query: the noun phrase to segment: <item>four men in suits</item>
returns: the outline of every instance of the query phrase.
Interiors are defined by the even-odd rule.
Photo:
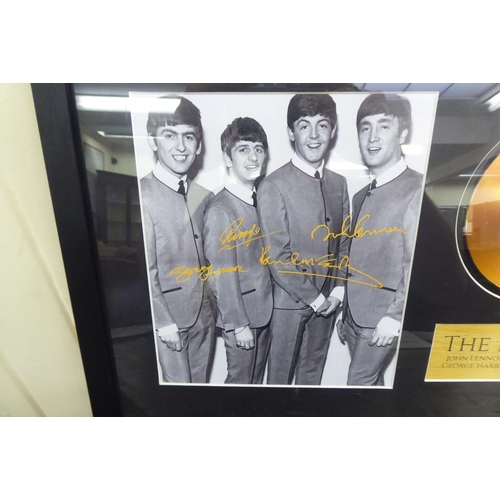
[[[333,314],[341,302],[343,282],[336,280],[340,264],[346,253],[346,240],[339,238],[313,238],[311,234],[316,226],[324,226],[331,233],[341,233],[342,225],[349,213],[349,202],[345,178],[324,168],[324,160],[336,131],[337,122],[336,105],[331,96],[326,94],[297,94],[289,102],[287,121],[289,138],[295,146],[295,154],[291,161],[262,180],[259,186],[257,210],[264,238],[264,249],[260,263],[269,267],[274,283],[274,308],[270,326],[272,338],[268,369],[267,384],[291,384],[293,380],[299,385],[320,385],[329,346],[334,319]]]
[[[408,99],[396,95],[371,94],[361,105],[356,119],[361,156],[374,181],[355,195],[350,215],[346,178],[324,168],[326,156],[337,129],[336,105],[330,94],[296,94],[290,101],[287,115],[288,135],[296,152],[288,163],[263,179],[256,194],[256,181],[262,176],[268,150],[267,136],[260,124],[251,118],[236,118],[221,135],[223,158],[229,174],[229,182],[217,197],[187,179],[187,174],[201,150],[202,129],[199,111],[187,98],[172,96],[166,98],[166,111],[149,113],[147,138],[158,160],[153,172],[141,180],[143,215],[159,358],[164,382],[207,382],[214,324],[206,289],[207,283],[217,304],[217,325],[222,329],[228,368],[226,383],[245,384],[262,383],[269,349],[267,384],[320,385],[332,333],[335,312],[343,302],[343,321],[338,330],[343,343],[347,341],[351,358],[347,385],[383,385],[383,371],[393,355],[400,330],[421,195],[422,176],[408,168],[401,156],[401,147],[408,135],[411,122],[411,108]]]
[[[361,155],[372,176],[372,182],[353,197],[353,213],[351,227],[355,236],[350,239],[349,260],[349,274],[343,326],[339,331],[342,340],[347,341],[351,357],[347,385],[384,385],[383,374],[396,349],[396,340],[400,333],[406,291],[408,284],[422,191],[422,175],[408,168],[402,155],[401,147],[407,138],[411,127],[411,106],[407,98],[396,95],[372,94],[363,101],[357,113],[357,129]],[[360,271],[374,278],[377,283],[366,279]]]
[[[197,107],[184,97],[167,96],[156,101],[160,110],[149,112],[147,125],[148,141],[157,158],[157,162],[152,172],[144,177],[140,182],[143,218],[155,330],[157,335],[157,350],[164,382],[189,383],[206,383],[208,379],[208,369],[211,356],[214,328],[214,320],[204,281],[200,280],[197,273],[206,264],[202,244],[203,219],[206,208],[214,194],[186,178],[188,173],[201,149],[203,134],[200,113]]]
[[[203,237],[206,258],[214,273],[208,282],[216,300],[218,312],[217,325],[221,328],[225,346],[228,372],[226,383],[241,384],[262,383],[270,337],[268,327],[273,308],[272,285],[268,268],[260,264],[263,245],[257,216],[255,182],[262,175],[268,149],[267,137],[261,125],[255,119],[239,117],[226,127],[221,136],[221,145],[224,162],[228,170],[229,180],[224,189],[215,196],[206,210]],[[217,273],[224,269],[228,272]]]

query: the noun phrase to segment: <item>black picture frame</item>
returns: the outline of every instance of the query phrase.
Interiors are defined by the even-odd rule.
[[[74,316],[93,414],[97,416],[121,416],[116,377],[111,347],[107,333],[107,326],[100,283],[95,239],[91,237],[94,231],[89,203],[82,144],[79,137],[75,103],[70,84],[33,84],[32,89],[49,184]]]
[[[120,390],[111,340],[99,266],[94,224],[90,204],[74,91],[72,84],[33,84],[32,88],[44,156],[67,279],[92,409],[94,416],[119,416],[132,415],[155,416],[441,416],[494,414],[498,405],[497,389],[491,384],[464,383],[450,384],[423,382],[430,350],[424,348],[400,349],[394,389],[379,391],[354,389],[250,387],[159,386],[155,389],[161,402],[153,409],[143,408],[131,413],[126,408]],[[423,269],[430,253],[427,243],[435,238],[436,220],[439,226],[439,213],[425,198],[418,234],[414,268]],[[483,318],[487,321],[496,320],[496,302],[471,286],[465,299],[483,302],[476,319]],[[427,323],[432,323],[438,315],[435,311],[425,312],[426,304],[420,300],[419,283],[411,280],[408,304],[412,315],[426,314]],[[258,87],[261,91],[297,90],[336,91],[345,84],[295,84],[291,86],[273,85]],[[192,91],[243,91],[254,86],[250,85],[196,86]],[[462,321],[469,317],[462,311],[446,311],[442,319]],[[472,394],[483,397],[484,405],[462,403]],[[179,84],[178,90],[186,88]]]

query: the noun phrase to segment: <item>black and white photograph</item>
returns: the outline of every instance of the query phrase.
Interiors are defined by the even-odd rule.
[[[130,96],[133,136],[157,360],[159,384],[297,386],[392,388],[403,321],[438,96],[435,92],[409,93],[204,93],[168,94],[131,92]]]

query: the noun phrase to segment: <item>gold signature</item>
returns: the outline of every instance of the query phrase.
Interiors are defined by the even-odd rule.
[[[389,234],[396,232],[400,232],[406,235],[409,234],[401,228],[395,226],[391,228],[384,227],[380,229],[367,230],[363,227],[364,223],[368,221],[370,217],[369,213],[364,216],[357,222],[353,232],[349,233],[351,226],[352,213],[345,218],[343,222],[340,233],[333,233],[326,224],[317,225],[311,232],[311,239],[315,239],[315,234],[318,229],[326,229],[326,234],[323,239],[324,242],[329,238],[335,239],[340,237],[355,238],[361,238],[365,236],[371,236],[384,233]]]
[[[352,282],[376,288],[383,288],[383,284],[375,278],[361,271],[350,266],[348,256],[343,257],[339,264],[333,254],[330,254],[316,258],[302,258],[298,252],[291,253],[290,257],[287,261],[273,260],[268,254],[272,246],[264,246],[259,260],[261,265],[266,266],[280,265],[285,267],[306,265],[327,269],[345,270],[347,276],[349,271],[354,271],[358,276],[365,277],[367,282],[340,276],[331,276],[303,271],[277,270],[282,274],[292,274],[322,277]],[[222,233],[220,237],[221,247],[218,252],[225,250],[230,250],[242,245],[249,246],[252,242],[273,234],[281,232],[280,230],[265,234],[261,234],[261,229],[256,223],[248,230],[241,230],[244,218],[238,218],[231,223]],[[333,233],[325,223],[317,226],[311,231],[311,240],[315,238],[316,232],[322,229],[327,231],[322,241],[341,237],[354,238],[360,238],[384,233],[389,234],[397,232],[409,234],[401,228],[395,227],[369,230],[364,228],[363,224],[371,218],[368,213],[357,222],[352,234],[350,234],[352,213],[345,218],[339,233]],[[215,268],[210,265],[199,268],[189,268],[185,266],[180,266],[170,272],[171,275],[177,275],[176,282],[187,282],[193,275],[197,275],[202,282],[208,279],[215,281],[214,276],[231,273],[243,273],[250,272],[239,266]]]
[[[244,273],[249,272],[240,266],[224,267],[218,269],[214,269],[212,264],[208,266],[203,266],[200,268],[189,268],[185,266],[180,266],[170,272],[171,275],[177,275],[176,282],[188,282],[193,275],[197,275],[201,281],[205,281],[210,278],[215,282],[213,276],[229,273]]]
[[[222,233],[220,237],[221,247],[218,252],[225,250],[230,250],[242,245],[249,246],[251,242],[252,242],[282,231],[276,231],[265,234],[261,234],[261,229],[257,224],[253,224],[250,230],[240,230],[243,223],[243,218],[238,218],[229,225]]]
[[[295,252],[291,254],[290,259],[286,261],[274,260],[267,254],[270,250],[272,246],[267,246],[263,248],[260,259],[260,265],[271,265],[294,266],[307,265],[311,266],[315,265],[321,268],[342,270],[346,269],[346,275],[350,270],[365,278],[370,282],[367,282],[340,276],[331,276],[303,271],[277,270],[281,274],[293,274],[311,276],[315,276],[346,281],[360,284],[376,288],[383,288],[383,284],[375,278],[355,268],[350,266],[348,256],[343,257],[339,264],[333,254],[329,254],[316,258],[309,258],[305,259],[300,257],[299,253]]]
[[[299,253],[292,253],[289,261],[274,260],[267,254],[271,247],[267,246],[263,248],[259,263],[264,266],[283,265],[281,266],[315,265],[321,268],[343,270],[356,272],[358,275],[366,278],[368,282],[358,280],[340,276],[332,276],[307,272],[283,270],[278,270],[278,273],[285,274],[293,274],[311,276],[342,280],[360,284],[376,288],[383,288],[383,284],[375,278],[349,265],[349,257],[345,256],[337,265],[336,260],[333,254],[329,254],[316,258],[301,259]],[[188,282],[194,274],[202,281],[209,279],[215,281],[214,276],[231,273],[245,273],[250,271],[244,269],[240,266],[224,267],[218,269],[214,269],[213,265],[191,268],[184,266],[180,266],[170,272],[171,275],[177,275],[176,282]]]

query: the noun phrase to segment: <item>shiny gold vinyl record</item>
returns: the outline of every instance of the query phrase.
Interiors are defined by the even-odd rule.
[[[472,260],[483,276],[500,288],[500,155],[492,163],[483,174],[476,187],[467,214],[467,221],[468,231],[466,235],[467,244]]]
[[[500,152],[498,144],[483,160],[472,175],[462,198],[461,208],[465,208],[465,220],[457,221],[457,241],[462,261],[468,273],[477,284],[490,293],[500,298]]]

